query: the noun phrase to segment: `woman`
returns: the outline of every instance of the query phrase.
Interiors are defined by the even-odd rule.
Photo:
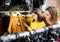
[[[44,19],[46,23],[46,26],[53,25],[58,23],[58,16],[56,8],[52,6],[51,6],[47,8],[46,9],[43,15]]]
[[[27,20],[26,21],[28,22],[24,23],[23,23],[25,27],[27,27],[28,30],[35,30],[40,28],[45,27],[45,24],[43,20],[42,19],[41,10],[37,8],[33,10],[32,14],[26,15]],[[25,24],[28,23],[29,23],[29,25]],[[29,22],[30,20],[30,24]]]

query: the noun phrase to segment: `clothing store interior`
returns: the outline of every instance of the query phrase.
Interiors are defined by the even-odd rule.
[[[0,42],[60,42],[60,0],[0,0]]]

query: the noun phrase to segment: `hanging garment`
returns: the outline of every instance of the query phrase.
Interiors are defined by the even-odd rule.
[[[2,25],[2,19],[0,17],[0,36],[4,34],[3,28]]]
[[[19,19],[21,23],[21,28],[22,26],[21,30],[22,28],[22,32],[26,31],[26,29],[23,24],[23,23],[25,20],[25,19],[21,14]]]
[[[11,16],[10,19],[10,23],[8,28],[8,32],[11,33],[17,33],[25,31],[25,29],[22,24],[22,23],[24,19],[21,14],[20,16],[19,14],[19,19],[18,16]]]
[[[9,32],[7,30],[9,25],[10,17],[11,16],[7,16],[5,14],[2,18],[2,24],[4,31],[4,33]]]

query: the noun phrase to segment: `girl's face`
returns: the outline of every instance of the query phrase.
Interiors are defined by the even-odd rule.
[[[49,12],[49,11],[46,10],[43,15],[43,16],[46,21],[50,21],[51,20],[51,16]]]
[[[36,22],[38,17],[36,14],[32,13],[33,19],[35,19]]]

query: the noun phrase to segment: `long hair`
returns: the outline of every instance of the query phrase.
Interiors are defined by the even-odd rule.
[[[58,20],[58,16],[56,8],[52,6],[51,6],[47,8],[46,7],[47,12],[48,10],[51,16],[51,19],[52,25],[56,24]]]
[[[40,9],[39,8],[35,8],[33,11],[33,13],[35,13],[38,17],[37,21],[38,19],[38,21],[42,21],[42,19],[43,19],[41,15],[42,15],[42,13]]]

